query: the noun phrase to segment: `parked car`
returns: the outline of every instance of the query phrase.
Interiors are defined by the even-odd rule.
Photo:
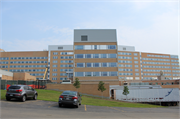
[[[64,91],[59,97],[59,101],[58,102],[60,108],[62,105],[73,105],[77,107],[78,109],[79,105],[81,105],[81,99],[82,101],[81,96],[79,93],[80,92],[72,91]]]
[[[8,101],[12,99],[13,98],[19,99],[24,102],[25,102],[27,98],[33,98],[35,101],[37,98],[38,94],[36,90],[29,86],[25,85],[12,85],[7,89],[6,96],[6,100]]]

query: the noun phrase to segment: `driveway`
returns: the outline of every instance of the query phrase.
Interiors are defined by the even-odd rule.
[[[78,107],[80,108],[75,108],[71,106],[68,106],[59,108],[57,102],[44,101],[38,100],[28,100],[25,102],[21,102],[17,100],[10,101],[2,100],[1,101],[1,114],[0,114],[2,119],[7,118],[34,118],[74,118],[72,119],[79,118],[89,118],[94,119],[101,118],[105,118],[112,119],[110,118],[125,119],[135,119],[133,118],[142,119],[179,119],[179,106],[162,108],[135,108],[115,107],[108,107],[98,106],[82,105]]]

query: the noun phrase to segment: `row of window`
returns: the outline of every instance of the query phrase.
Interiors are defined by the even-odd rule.
[[[132,65],[128,65],[120,64],[119,67],[132,67]],[[134,65],[134,67],[139,67],[139,65]]]
[[[180,67],[172,67],[172,69],[180,69]]]
[[[117,72],[75,72],[75,77],[79,77],[90,76],[117,76]]]
[[[60,78],[60,80],[67,80],[67,78]],[[53,77],[52,80],[57,80],[57,78],[55,77]]]
[[[101,50],[112,49],[116,49],[116,45],[75,45],[75,50]]]
[[[170,65],[170,63],[166,63],[158,62],[143,62],[143,64],[152,64],[165,65]]]
[[[44,72],[46,70],[44,69],[12,69],[8,71],[15,72]]]
[[[180,62],[177,60],[171,60],[171,62]]]
[[[108,63],[77,63],[77,67],[117,67],[117,63],[115,62],[112,62]]]
[[[30,75],[35,76],[44,76],[44,73],[30,73]]]
[[[147,68],[170,68],[172,67],[164,66],[146,66],[146,65],[142,67]]]
[[[167,72],[171,72],[171,70],[155,70],[145,69],[142,71],[147,72],[161,72],[159,71]]]
[[[172,55],[171,54],[171,58],[177,58],[178,60],[178,56]]]
[[[47,61],[11,61],[10,64],[17,64],[30,63],[47,63]]]
[[[169,58],[169,56],[161,55],[153,55],[147,54],[147,56],[152,57],[158,57]]]
[[[132,63],[132,61],[124,60],[118,60],[118,63]]]
[[[71,71],[72,73],[73,69],[60,69],[61,72],[70,71]],[[54,69],[51,71],[56,72],[57,72],[57,69]]]
[[[62,52],[59,54],[64,55],[73,55],[75,53],[71,52]],[[58,52],[53,52],[53,55],[58,55]]]
[[[177,63],[170,63],[173,65],[180,65]]]
[[[73,63],[73,60],[61,60],[61,63]]]
[[[59,58],[64,59],[73,59],[73,56],[62,56]],[[53,59],[58,59],[58,56],[53,56]]]
[[[73,65],[60,65],[60,67],[73,67]]]
[[[34,67],[47,67],[47,65],[10,65],[10,68],[21,68],[19,67],[23,68]]]
[[[133,69],[119,69],[119,71],[133,71]]]
[[[24,59],[48,59],[48,57],[11,57],[11,60],[15,60]]]
[[[9,57],[0,57],[0,60],[9,60]]]
[[[173,76],[180,76],[180,74],[173,74]]]
[[[133,75],[133,73],[119,73],[119,75],[129,75],[127,76],[132,75]]]
[[[131,55],[131,53],[119,52],[117,53],[120,55]],[[137,53],[136,52],[136,54],[137,54]]]
[[[180,72],[180,70],[172,70],[172,72]]]
[[[119,71],[133,71],[133,69],[119,69]],[[138,70],[140,69],[135,69],[136,72],[140,71]]]
[[[117,55],[115,54],[75,54],[75,58],[117,58]]]
[[[157,73],[145,73],[142,75],[150,75],[159,76],[161,74]],[[166,76],[171,76],[171,74],[163,74]]]
[[[6,65],[0,65],[0,68],[8,68],[8,66]]]
[[[160,61],[171,61],[168,59],[162,59],[150,58],[142,58],[142,60],[147,60]]]
[[[8,64],[8,62],[6,61],[2,61],[4,62],[0,62],[0,64]]]

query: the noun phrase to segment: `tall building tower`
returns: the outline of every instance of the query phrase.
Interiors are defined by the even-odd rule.
[[[90,83],[102,81],[109,82],[113,83],[111,82],[115,81],[117,84],[118,79],[117,52],[117,43],[116,30],[114,29],[85,29],[81,30],[79,29],[75,29],[74,32],[74,81],[76,77],[77,78],[83,83]]]

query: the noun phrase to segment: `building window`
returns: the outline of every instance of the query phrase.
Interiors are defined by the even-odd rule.
[[[135,65],[135,67],[138,67],[138,65]]]
[[[83,77],[84,76],[84,72],[75,72],[75,76],[79,77]]]
[[[53,67],[57,67],[57,65],[53,65]]]
[[[101,76],[108,76],[108,72],[101,72]]]
[[[85,54],[85,58],[91,58],[91,54]]]
[[[107,63],[102,63],[102,67],[108,67]]]
[[[58,59],[58,57],[57,56],[53,56],[53,59]]]
[[[54,60],[53,63],[57,63],[57,60]]]
[[[91,72],[85,72],[85,76],[91,76]]]
[[[54,73],[51,75],[56,76],[57,76],[57,73]]]
[[[86,67],[92,67],[91,64],[92,63],[86,63]]]
[[[81,41],[88,41],[88,37],[84,35],[82,36],[81,37]]]
[[[117,63],[109,63],[109,67],[117,67]]]
[[[117,72],[110,72],[110,76],[117,76]]]
[[[107,58],[107,54],[101,54],[101,58]]]
[[[99,63],[93,63],[93,67],[100,67]]]
[[[58,52],[53,52],[53,55],[58,55]]]
[[[58,47],[58,49],[63,49],[63,47]]]
[[[135,73],[136,76],[139,76],[139,73]]]
[[[138,63],[138,61],[134,61],[134,63]]]
[[[134,52],[134,56],[137,56],[139,54],[135,53]]]
[[[99,58],[99,54],[93,54],[93,58]]]
[[[139,69],[135,69],[135,71],[139,71]]]
[[[76,54],[75,57],[78,58],[84,58],[83,55],[84,54]]]
[[[117,55],[115,54],[108,54],[108,58],[117,58]]]
[[[53,72],[57,72],[57,69],[53,69]]]
[[[77,63],[77,67],[84,67],[84,63]]]
[[[108,49],[116,49],[116,45],[108,45]]]
[[[83,45],[76,45],[75,48],[75,50],[83,50],[84,49]]]
[[[93,72],[93,76],[100,76],[100,72]]]

